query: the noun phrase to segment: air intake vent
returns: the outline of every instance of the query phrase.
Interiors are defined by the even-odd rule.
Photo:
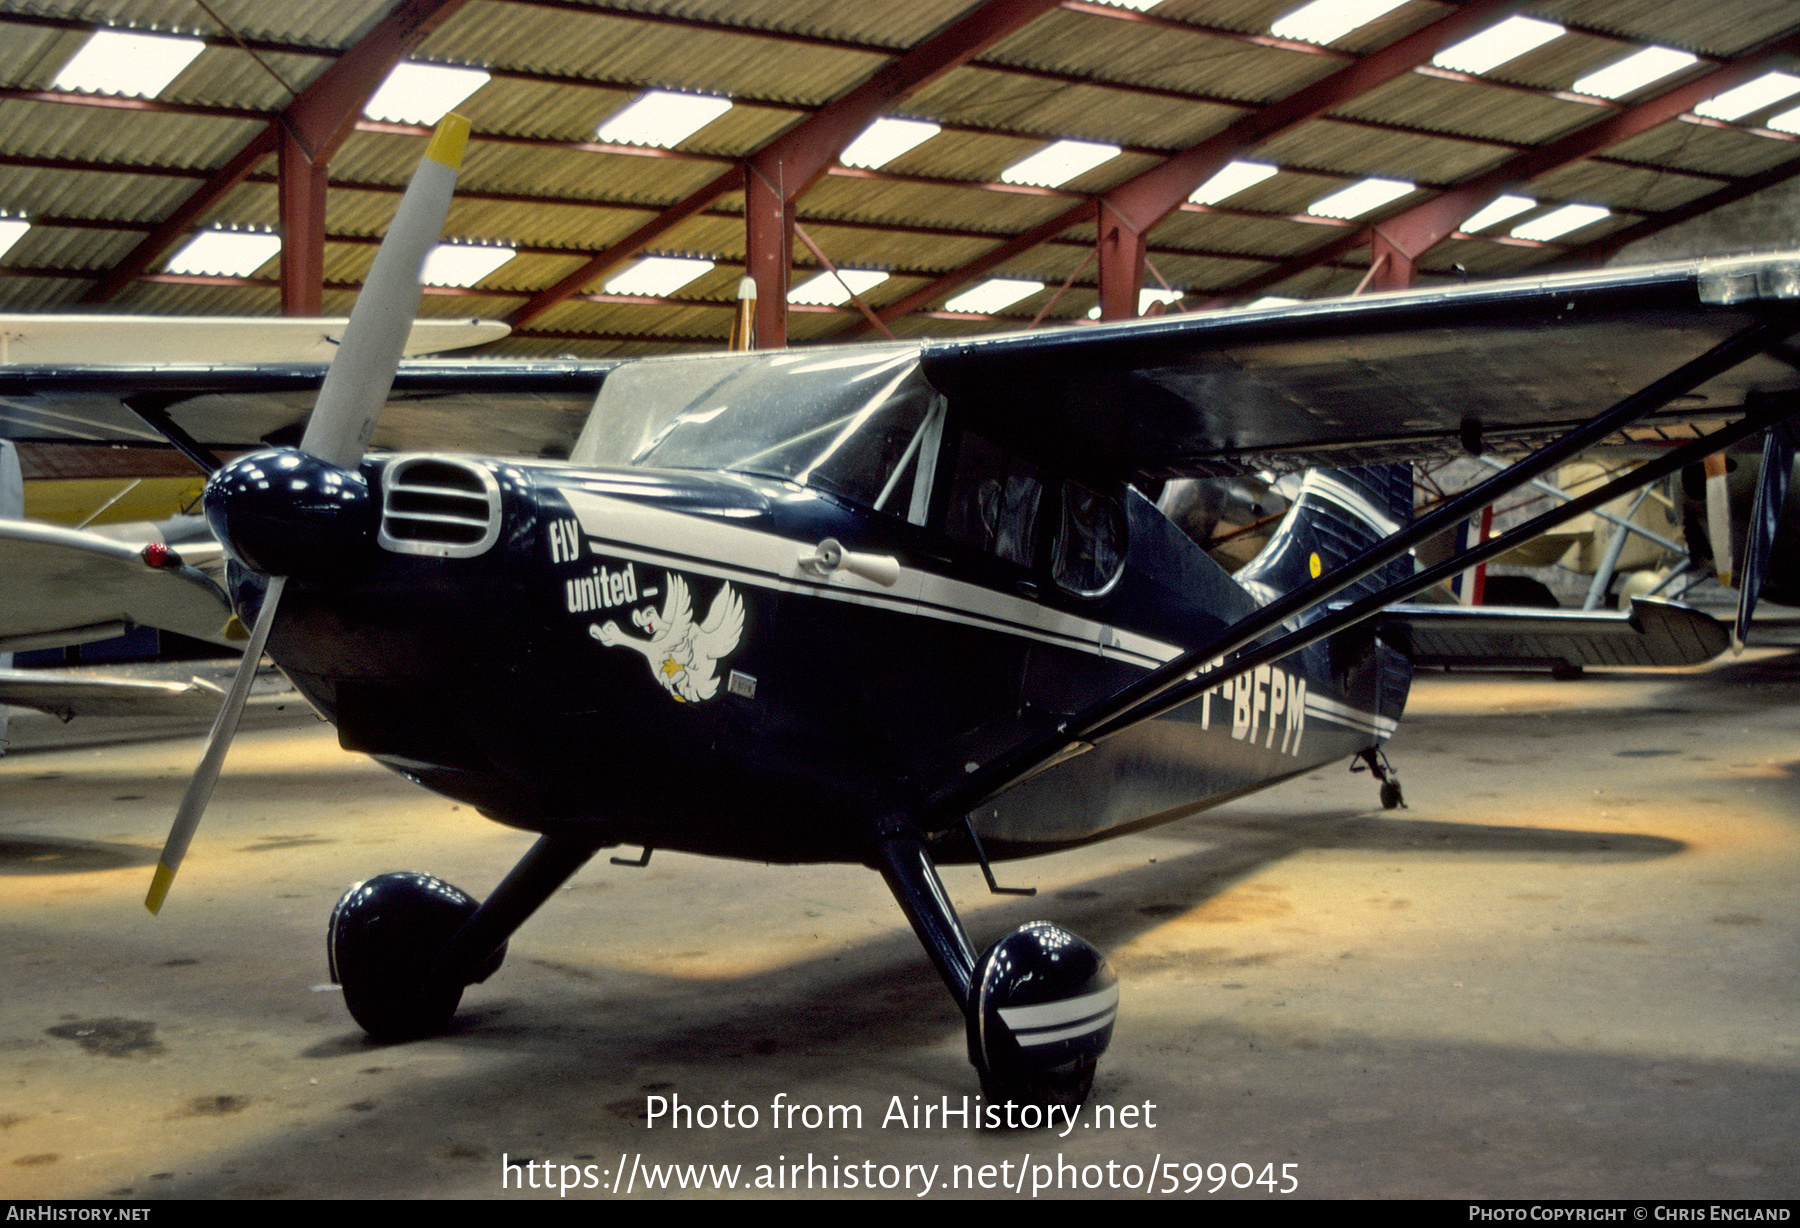
[[[388,464],[383,477],[384,500],[379,544],[390,551],[444,557],[471,557],[483,553],[497,540],[500,524],[500,491],[491,473],[484,467],[466,462],[429,457],[400,458]]]

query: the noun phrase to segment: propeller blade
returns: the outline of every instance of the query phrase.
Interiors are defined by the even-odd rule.
[[[183,798],[158,863],[144,904],[152,914],[158,914],[212,793],[247,700],[249,690],[260,663],[286,578],[273,576],[270,581],[247,648],[211,732],[206,750]]]
[[[1734,647],[1742,650],[1753,612],[1771,560],[1772,548],[1785,505],[1795,451],[1792,420],[1771,429],[1766,437],[1761,469],[1747,533],[1745,559],[1739,583],[1739,606],[1733,633]]]
[[[358,298],[302,438],[301,450],[340,469],[359,464],[390,389],[423,296],[419,278],[427,255],[439,241],[470,132],[469,121],[453,112],[441,121],[401,203]],[[150,912],[158,914],[211,795],[239,723],[279,605],[286,577],[271,577],[243,659],[210,734],[208,745],[178,810],[145,902]]]
[[[351,313],[342,343],[332,362],[300,445],[301,450],[342,468],[359,463],[387,397],[422,297],[420,274],[426,257],[440,239],[471,128],[467,119],[452,112],[441,121],[408,188]]]

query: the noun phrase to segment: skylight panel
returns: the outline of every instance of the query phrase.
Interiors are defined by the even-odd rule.
[[[1602,98],[1617,99],[1690,66],[1698,61],[1692,53],[1652,45],[1577,80],[1571,88],[1574,92]]]
[[[1412,192],[1415,188],[1414,183],[1382,178],[1369,178],[1318,199],[1307,207],[1309,215],[1353,219]]]
[[[24,237],[30,226],[28,219],[0,216],[0,259]]]
[[[828,271],[822,272],[790,290],[788,300],[791,304],[804,305],[839,306],[850,301],[852,291],[859,297],[889,278],[886,272],[874,270],[840,269],[836,275]]]
[[[650,256],[642,259],[628,269],[607,281],[603,286],[608,293],[664,297],[687,285],[715,267],[715,262],[699,258]]]
[[[151,98],[157,96],[205,47],[200,39],[103,29],[95,31],[58,73],[52,84],[55,89]]]
[[[1098,0],[1104,5],[1141,12],[1146,11],[1157,6],[1163,0]]]
[[[1610,210],[1597,205],[1569,204],[1515,228],[1510,232],[1513,237],[1537,241],[1549,241],[1610,216]]]
[[[1431,60],[1434,66],[1480,75],[1549,42],[1565,33],[1564,27],[1558,24],[1524,16],[1514,16],[1440,52]]]
[[[426,257],[420,279],[425,285],[472,287],[512,259],[517,250],[508,246],[440,243]]]
[[[266,231],[239,231],[212,229],[199,232],[167,262],[165,271],[177,274],[249,277],[276,255],[281,249],[280,235]]]
[[[425,63],[403,62],[395,66],[364,108],[364,114],[370,119],[398,123],[434,125],[492,78],[481,69]]]
[[[1277,166],[1234,159],[1222,168],[1198,188],[1188,199],[1192,203],[1206,205],[1214,204],[1262,182],[1279,172]]]
[[[1795,108],[1778,114],[1766,121],[1765,126],[1770,129],[1793,134],[1800,134],[1800,108]]]
[[[651,90],[604,121],[596,130],[596,138],[602,142],[672,148],[727,112],[733,106],[729,98],[710,95]]]
[[[1742,85],[1726,91],[1695,107],[1694,114],[1725,121],[1733,121],[1774,104],[1800,91],[1800,78],[1787,73],[1771,72]]]
[[[877,119],[840,153],[839,162],[846,166],[858,166],[872,169],[884,166],[941,132],[940,125],[927,121],[885,117]]]
[[[1406,0],[1314,0],[1275,21],[1269,31],[1276,37],[1327,45],[1397,8]]]
[[[1059,140],[1004,170],[1001,175],[1002,182],[1050,187],[1059,186],[1116,157],[1121,149],[1114,145],[1074,140]]]
[[[1029,280],[999,278],[989,280],[946,301],[945,310],[983,314],[996,313],[1042,290],[1043,283]]]
[[[1499,197],[1464,221],[1460,228],[1465,233],[1476,233],[1537,206],[1535,199],[1517,195],[1507,194]]]

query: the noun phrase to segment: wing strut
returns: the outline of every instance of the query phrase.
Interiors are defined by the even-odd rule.
[[[209,475],[222,466],[220,459],[175,422],[168,412],[169,406],[185,399],[184,394],[140,393],[122,398],[121,402],[139,418],[165,438],[188,459]]]
[[[1203,645],[1181,655],[1039,737],[999,757],[928,801],[923,810],[923,826],[936,831],[958,823],[967,811],[1085,743],[1148,719],[1272,657],[1260,649],[1202,676],[1199,672],[1319,605],[1431,537],[1462,522],[1482,508],[1733,367],[1781,343],[1800,328],[1792,309],[1758,321],[1544,446],[1501,473],[1471,487],[1318,579],[1305,583],[1229,627]],[[1354,619],[1337,612],[1276,640],[1281,657],[1435,583],[1446,564],[1354,606]],[[1674,456],[1689,457],[1695,445],[1690,446],[1533,520],[1527,537],[1666,473]],[[1736,424],[1707,437],[1712,449],[1770,426],[1795,412],[1787,402],[1748,413]],[[1519,529],[1451,559],[1453,572],[1503,552],[1520,541]],[[1332,630],[1313,632],[1328,621]]]
[[[1791,419],[1771,429],[1766,439],[1759,478],[1746,538],[1744,563],[1739,576],[1739,605],[1733,629],[1733,645],[1741,650],[1747,636],[1751,618],[1771,561],[1773,545],[1779,527],[1800,432],[1800,422]]]

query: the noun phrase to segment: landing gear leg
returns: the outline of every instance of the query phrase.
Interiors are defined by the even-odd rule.
[[[594,855],[596,844],[543,835],[483,904],[434,876],[410,872],[385,874],[351,887],[331,914],[327,943],[332,979],[343,986],[346,1005],[359,1025],[375,1040],[406,1041],[441,1031],[450,1023],[466,985],[482,982],[500,968],[508,937],[564,882]]]
[[[1084,940],[1046,921],[1028,923],[1007,934],[977,958],[921,838],[911,831],[884,835],[877,843],[877,865],[965,1017],[970,1057],[988,1101],[1072,1108],[1087,1099],[1098,1061],[1109,1044],[1118,1002],[1117,980],[1105,958]]]
[[[1369,771],[1380,784],[1380,801],[1384,809],[1406,808],[1398,774],[1379,747],[1371,747],[1360,752],[1359,758],[1366,767],[1361,767],[1353,762],[1352,771]]]

